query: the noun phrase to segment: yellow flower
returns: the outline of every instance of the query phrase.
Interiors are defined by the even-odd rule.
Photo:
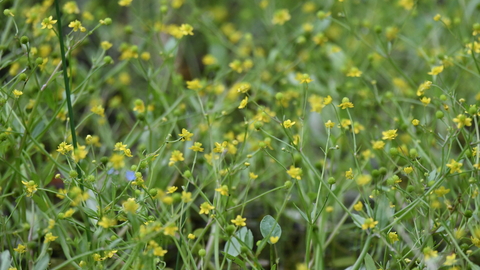
[[[383,137],[381,138],[384,140],[394,140],[397,136],[399,134],[395,133],[397,132],[397,129],[393,130],[390,130],[382,132]]]
[[[472,125],[471,120],[472,122],[472,119],[463,114],[460,114],[455,118],[453,120],[456,124],[457,122],[457,128],[459,129],[465,126],[470,126]]]
[[[417,119],[414,119],[411,121],[414,126],[418,126],[420,123],[421,122]]]
[[[125,151],[127,149],[127,145],[122,143],[123,142],[117,142],[114,146],[114,151]]]
[[[243,65],[241,61],[239,60],[235,60],[230,63],[229,62],[229,66],[230,68],[238,73],[242,73],[243,71]]]
[[[356,181],[356,182],[359,186],[363,186],[371,182],[372,178],[372,176],[367,174],[363,174],[359,176],[358,176],[355,181]]]
[[[275,24],[283,25],[283,24],[291,19],[291,17],[288,10],[286,9],[283,9],[275,11],[274,16],[272,20],[272,23]]]
[[[252,172],[249,173],[249,178],[253,180],[257,179],[258,177],[259,176]]]
[[[71,208],[64,213],[64,218],[68,218],[72,216],[75,212],[75,209]]]
[[[430,75],[437,75],[443,71],[444,67],[443,65],[439,65],[441,66],[436,66],[432,68],[430,72],[427,73]]]
[[[199,142],[195,142],[189,149],[193,150],[195,152],[203,152],[204,150],[205,149],[201,147],[202,145],[203,144]]]
[[[354,177],[353,171],[351,167],[349,170],[345,172],[345,177],[348,179],[353,179]]]
[[[476,247],[480,247],[480,239],[476,237],[473,237],[472,235],[471,239],[472,245],[473,243]]]
[[[324,100],[324,105],[326,105],[330,104],[333,100],[333,99],[329,94]]]
[[[76,148],[72,154],[72,158],[73,158],[75,162],[77,162],[85,158],[88,153],[88,150],[86,150],[86,146],[77,145],[77,150]]]
[[[95,114],[99,115],[99,116],[103,117],[105,116],[104,113],[104,107],[103,109],[102,105],[99,105],[95,107],[92,107],[90,111]]]
[[[453,253],[450,255],[446,256],[446,260],[443,265],[448,266],[450,266],[456,263],[456,255],[457,254]]]
[[[193,234],[191,233],[189,233],[187,237],[188,239],[193,240],[197,237]]]
[[[303,169],[295,167],[292,165],[288,171],[287,169],[287,174],[292,178],[299,180],[301,180],[302,170]]]
[[[425,91],[429,89],[430,89],[430,88],[432,84],[432,82],[430,81],[426,81],[424,82],[418,87],[417,92],[416,91],[417,96],[421,96],[424,95]]]
[[[159,247],[154,248],[154,250],[153,254],[156,256],[163,257],[168,251],[163,249],[163,248],[159,246]]]
[[[438,252],[429,247],[425,247],[423,250],[423,252],[425,260],[430,260],[428,259],[434,258],[438,256],[437,254]]]
[[[409,166],[408,167],[404,167],[403,170],[406,174],[410,174],[413,170],[413,167]]]
[[[51,233],[47,233],[45,236],[45,243],[51,242],[55,241],[58,237],[59,236],[55,236]]]
[[[191,199],[192,195],[191,192],[182,191],[182,193],[181,198],[184,203],[188,203],[188,202],[192,201],[192,197]]]
[[[246,226],[246,218],[243,218],[239,215],[237,215],[236,219],[232,219],[231,222],[237,226]]]
[[[164,228],[164,235],[171,236],[175,236],[175,232],[178,231],[178,227],[173,224],[171,225],[170,225]]]
[[[307,84],[313,81],[308,74],[303,74],[303,75],[300,79],[300,84],[304,84],[305,83]]]
[[[388,235],[389,240],[391,243],[395,243],[393,242],[399,241],[399,240],[398,236],[396,232],[390,232]]]
[[[378,221],[374,221],[373,218],[367,218],[362,225],[362,230],[373,229],[378,223]]]
[[[248,103],[248,97],[245,97],[241,102],[238,108],[241,109],[245,108]]]
[[[126,156],[122,155],[113,153],[111,157],[110,156],[109,162],[111,162],[114,169],[120,169],[124,167],[125,166],[124,157]]]
[[[228,143],[226,142],[228,141],[225,141],[221,143],[221,144],[217,142],[213,143],[215,144],[215,149],[214,147],[213,152],[218,153],[223,153],[226,149]]]
[[[27,181],[22,181],[22,183],[26,188],[27,197],[31,197],[37,190],[38,185],[33,181],[25,182]]]
[[[210,54],[205,55],[202,59],[202,63],[207,66],[209,65],[213,65],[217,63],[217,59],[212,55]]]
[[[70,2],[65,3],[63,7],[63,11],[68,14],[76,14],[80,13],[80,11],[75,1],[68,1]]]
[[[321,113],[321,112],[326,105],[327,99],[320,96],[315,95],[311,95],[308,99],[308,101],[311,107],[311,111]]]
[[[76,20],[71,22],[70,22],[68,26],[68,27],[73,28],[73,31],[76,32],[79,30],[82,32],[86,32],[86,28],[82,26],[82,23],[80,21]]]
[[[227,185],[224,185],[220,187],[214,190],[217,191],[223,196],[228,196],[229,194],[229,190]]]
[[[65,155],[69,152],[74,150],[73,145],[69,144],[65,143],[67,142],[62,142],[57,148],[57,152],[59,152],[64,155]]]
[[[283,126],[286,128],[289,128],[293,126],[293,124],[294,126],[296,122],[293,121],[293,122],[290,120],[286,120],[283,122]]]
[[[431,100],[431,98],[428,98],[424,96],[424,98],[423,96],[420,100],[424,106],[426,106],[430,104]]]
[[[182,133],[178,134],[178,135],[183,138],[181,138],[181,141],[190,141],[192,136],[195,134],[189,132],[189,131],[184,128],[182,130]]]
[[[56,24],[57,20],[53,20],[53,17],[51,16],[47,17],[49,18],[44,18],[42,22],[41,21],[42,28],[40,29],[46,29],[44,28],[51,29],[52,29],[54,24]]]
[[[279,236],[271,236],[269,239],[271,244],[276,244],[278,242],[279,238]]]
[[[334,127],[335,125],[335,123],[330,120],[329,120],[325,123],[325,127],[330,129]]]
[[[373,141],[371,142],[372,144],[373,149],[378,150],[382,150],[384,148],[385,144],[386,143],[380,140],[376,140],[378,141]]]
[[[197,79],[193,79],[195,80],[185,82],[187,83],[187,88],[193,90],[199,90],[203,88],[203,86],[199,80]]]
[[[348,77],[361,77],[362,73],[362,71],[360,71],[357,67],[353,67],[351,68],[350,68],[346,75]]]
[[[107,217],[103,216],[105,217],[102,217],[101,221],[98,222],[98,225],[102,226],[103,228],[107,229],[116,225],[117,223],[118,222],[114,219],[111,219]]]
[[[118,4],[121,6],[130,6],[130,5],[132,1],[133,0],[119,0]]]
[[[440,14],[436,14],[433,18],[434,21],[439,21],[441,19],[441,15]]]
[[[441,186],[441,187],[435,190],[434,191],[434,192],[436,195],[441,197],[449,193],[450,191],[450,189],[447,189],[443,186]]]
[[[237,92],[244,93],[248,92],[251,88],[251,84],[247,82],[243,82],[238,85],[238,87]]]
[[[359,201],[353,206],[354,210],[355,210],[359,212],[360,211],[362,211],[363,207],[363,203],[360,201]]]
[[[398,5],[402,7],[406,10],[411,10],[413,7],[415,3],[414,0],[399,0]]]
[[[350,102],[348,98],[343,98],[345,99],[341,101],[343,102],[337,106],[340,107],[342,109],[350,108],[354,108],[354,106],[352,102]]]
[[[134,103],[135,107],[134,105],[133,111],[137,111],[139,113],[144,113],[145,111],[145,106],[143,100],[139,99],[136,99]]]
[[[450,168],[450,172],[451,174],[456,172],[461,173],[461,168],[463,165],[463,163],[458,162],[451,158],[450,163],[446,164],[447,167]]]
[[[215,209],[215,207],[211,205],[207,202],[205,202],[200,205],[200,210],[199,214],[209,214],[211,210]]]
[[[26,250],[26,246],[21,244],[20,244],[16,247],[18,248],[14,248],[14,251],[20,254],[24,253]]]
[[[171,155],[169,164],[167,165],[171,166],[175,164],[176,162],[180,161],[184,161],[183,153],[177,150],[174,150]]]
[[[179,29],[180,31],[184,36],[189,35],[194,35],[193,31],[193,27],[191,25],[187,24],[182,24]]]
[[[124,211],[133,214],[135,214],[138,208],[139,208],[139,204],[135,202],[135,198],[128,198],[128,200],[122,204],[123,208]]]
[[[12,90],[14,91],[12,92],[15,98],[19,98],[22,94],[23,96],[23,92],[19,90],[15,89],[16,90]]]
[[[171,194],[175,192],[178,188],[179,187],[173,186],[169,187],[167,189],[167,194]]]

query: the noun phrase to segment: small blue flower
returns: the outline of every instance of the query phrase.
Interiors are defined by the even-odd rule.
[[[127,170],[125,175],[127,180],[128,181],[132,181],[136,179],[135,172],[133,171]]]

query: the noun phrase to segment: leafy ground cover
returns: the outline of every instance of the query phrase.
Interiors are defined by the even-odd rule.
[[[117,1],[2,0],[0,47],[0,270],[27,269],[375,269],[480,269],[479,171],[480,167],[479,91],[480,5],[478,1],[351,0],[303,1],[221,1],[165,0],[153,1],[123,0]]]

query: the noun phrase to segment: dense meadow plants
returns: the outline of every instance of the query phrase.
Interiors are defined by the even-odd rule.
[[[321,269],[480,269],[479,179],[480,157],[479,100],[480,62],[480,3],[476,1],[355,0],[289,1],[257,0],[253,1],[133,0],[108,1],[22,0],[2,0],[0,24],[0,269]]]

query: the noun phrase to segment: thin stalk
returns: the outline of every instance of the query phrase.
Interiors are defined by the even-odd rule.
[[[65,46],[63,38],[61,16],[59,4],[59,0],[55,0],[55,5],[57,18],[58,22],[57,26],[58,30],[58,38],[60,43],[60,47],[62,63],[63,74],[65,87],[66,97],[68,111],[70,128],[72,139],[74,150],[74,152],[77,148],[77,141],[75,129],[75,125],[74,116],[71,98],[70,86],[68,78],[66,61],[65,52]],[[79,178],[82,178],[82,172],[79,164],[76,164],[76,168]],[[82,184],[80,186],[83,192],[84,188]]]

